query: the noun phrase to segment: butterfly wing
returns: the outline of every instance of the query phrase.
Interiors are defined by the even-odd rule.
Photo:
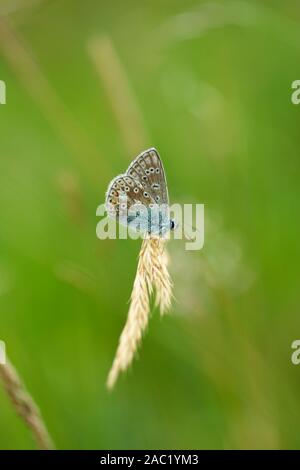
[[[133,162],[132,162],[127,170],[126,174],[141,184],[146,192],[150,194],[151,197],[156,204],[169,204],[168,192],[165,173],[162,162],[158,153],[155,148],[151,148],[141,153]]]
[[[143,186],[140,182],[127,174],[120,175],[113,179],[106,194],[106,208],[110,216],[118,216],[119,218],[126,213],[127,213],[131,206],[137,204],[142,204],[146,207],[154,203],[154,201],[150,193]]]
[[[130,226],[137,231],[146,231],[153,233],[161,233],[164,227],[169,229],[169,206],[168,193],[165,174],[162,162],[157,151],[153,147],[143,152],[132,162],[127,171],[126,174],[120,175],[113,179],[109,186],[106,196],[106,208],[109,215],[117,218],[121,224]]]

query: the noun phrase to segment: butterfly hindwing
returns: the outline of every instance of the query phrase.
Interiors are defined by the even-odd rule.
[[[151,195],[138,180],[127,174],[117,176],[111,183],[106,194],[106,207],[109,214],[113,216],[120,216],[130,209],[129,208],[137,203],[141,203],[145,206],[149,206],[154,201]]]

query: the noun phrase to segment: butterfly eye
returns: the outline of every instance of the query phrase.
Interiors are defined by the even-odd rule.
[[[158,168],[156,168],[156,174],[159,174],[160,173],[160,169]]]
[[[144,193],[144,197],[147,198],[149,197],[149,194],[145,191]]]
[[[157,195],[155,198],[156,201],[158,202],[160,200],[160,196]]]
[[[153,189],[159,189],[160,185],[157,183],[153,183],[152,186]]]
[[[126,203],[121,203],[120,205],[121,209],[126,209],[127,206]]]
[[[148,169],[145,170],[145,171],[148,176],[150,174],[150,170]]]
[[[125,188],[126,193],[127,192],[131,189],[127,186]]]
[[[143,175],[145,176],[142,176],[142,178],[145,182],[147,180],[147,176]]]
[[[140,192],[139,191],[139,190],[136,186],[134,189],[135,194],[136,193]]]
[[[150,169],[151,174],[152,173],[156,172],[155,171],[155,170],[152,166]]]

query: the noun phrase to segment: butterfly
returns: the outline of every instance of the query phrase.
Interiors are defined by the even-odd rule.
[[[105,204],[108,215],[117,219],[122,224],[142,234],[162,236],[175,228],[175,221],[170,219],[168,190],[164,168],[160,156],[154,147],[144,151],[135,158],[130,165],[125,173],[114,178],[109,185],[106,195],[106,200]]]

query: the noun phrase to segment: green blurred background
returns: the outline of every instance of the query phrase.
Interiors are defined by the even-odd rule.
[[[299,448],[300,396],[300,368],[291,363],[291,341],[300,338],[299,285],[299,219],[300,177],[299,144],[300,108],[291,104],[291,83],[300,77],[300,5],[296,0],[280,1],[139,1],[9,0],[0,2],[0,79],[7,83],[7,104],[0,107],[0,338],[6,342],[7,352],[40,407],[58,449]],[[157,146],[164,161],[171,201],[205,203],[205,246],[201,252],[186,251],[181,240],[169,243],[175,298],[171,313],[162,319],[155,309],[137,358],[111,394],[106,391],[105,382],[127,313],[140,242],[96,239],[96,207],[103,202],[107,184],[117,174],[123,172],[133,157],[148,146]],[[36,448],[31,435],[15,413],[0,386],[0,448],[21,449]]]

